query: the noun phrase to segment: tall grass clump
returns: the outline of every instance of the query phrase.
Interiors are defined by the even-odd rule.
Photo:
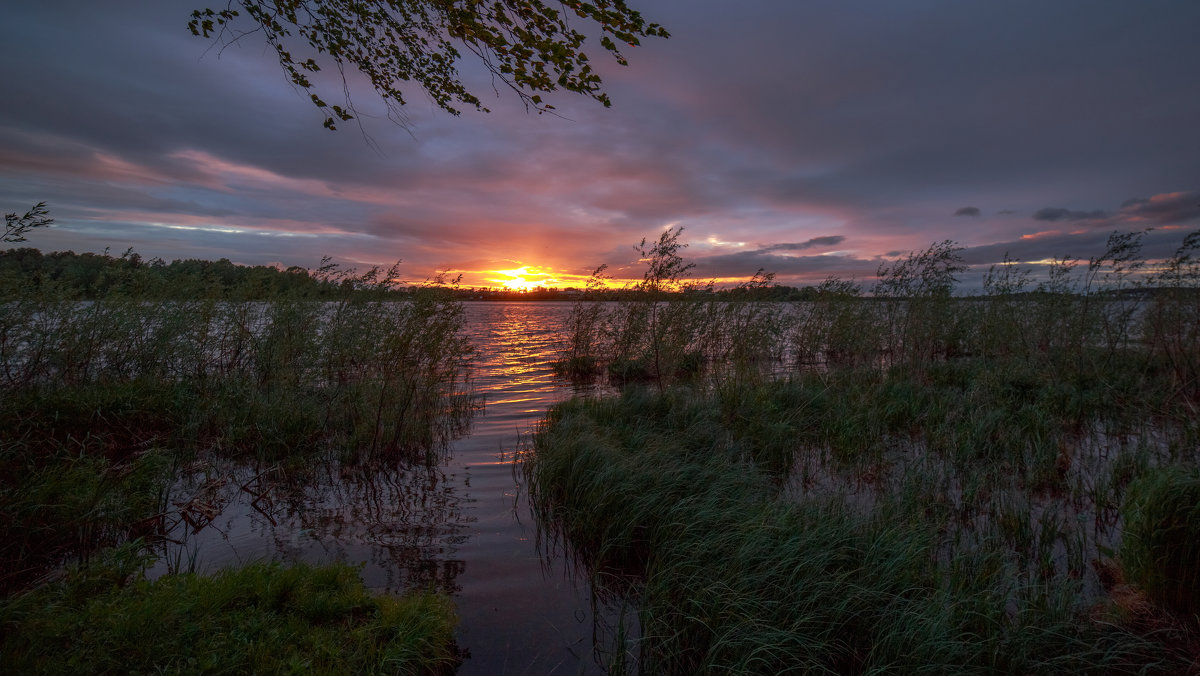
[[[0,602],[0,658],[12,673],[59,673],[85,671],[91,673],[211,672],[262,673],[379,673],[432,674],[451,673],[460,659],[454,642],[455,615],[447,597],[417,592],[403,597],[373,596],[364,587],[355,568],[342,564],[326,566],[255,564],[205,577],[192,574],[168,576],[154,581],[128,580],[130,561],[116,562],[76,572],[63,581]]]
[[[881,466],[880,458],[822,461],[823,471],[804,479],[761,449],[786,446],[788,437],[801,465],[806,454],[820,455],[821,431],[806,431],[816,418],[838,414],[806,411],[817,395],[816,389],[759,385],[741,393],[703,394],[676,387],[660,394],[634,388],[613,399],[572,401],[553,408],[524,463],[539,520],[589,572],[601,593],[631,599],[639,609],[638,666],[648,673],[778,673],[789,670],[858,673],[882,670],[983,671],[1038,673],[1177,669],[1183,658],[1120,624],[1093,621],[1076,572],[1053,572],[1059,538],[1052,512],[1031,511],[1026,501],[997,497],[1008,509],[965,516],[949,485],[930,475],[953,476],[958,472],[936,461],[920,461],[904,471],[897,456]],[[998,460],[989,490],[1004,493],[1020,484],[1001,484]],[[1041,565],[1031,559],[1042,548]]]
[[[723,358],[737,374],[738,354],[792,358],[798,369],[701,380],[652,374],[614,399],[569,401],[551,410],[523,461],[538,519],[554,543],[574,556],[603,598],[638,609],[637,627],[617,626],[618,644],[637,633],[637,666],[649,673],[777,673],[789,670],[852,673],[883,671],[1058,673],[1063,671],[1175,673],[1195,668],[1195,589],[1196,463],[1200,461],[1195,368],[1199,234],[1189,234],[1173,256],[1156,261],[1141,254],[1145,233],[1113,233],[1097,257],[1055,259],[1040,271],[1007,257],[986,272],[982,295],[958,296],[954,287],[966,269],[959,246],[945,241],[882,265],[868,296],[857,283],[831,279],[756,318],[764,276],[717,301],[693,292],[662,296],[657,318],[676,327],[662,345],[687,345],[708,369]],[[631,296],[606,310],[587,305],[599,362],[618,363],[607,346],[650,345],[648,297]],[[768,330],[721,318],[727,310]]]
[[[1142,335],[1151,352],[1159,358],[1170,377],[1168,393],[1190,403],[1200,401],[1200,230],[1186,236],[1182,244],[1173,255],[1157,267],[1149,282],[1157,291],[1144,317]],[[1193,415],[1197,412],[1193,405]]]
[[[603,373],[615,384],[650,383],[662,390],[670,382],[691,380],[704,373],[725,377],[741,377],[762,371],[781,357],[781,339],[787,325],[787,313],[780,304],[767,300],[763,292],[771,288],[774,275],[760,270],[746,283],[721,293],[688,277],[695,265],[682,258],[681,228],[665,230],[654,242],[643,241],[635,249],[646,266],[641,282],[616,292],[600,293],[606,284],[605,265],[598,269],[589,285],[589,292],[573,306],[567,325],[565,344],[558,363],[559,370],[573,377],[588,377]]]
[[[86,563],[95,551],[156,532],[159,517],[167,508],[167,486],[171,479],[171,457],[154,449],[132,449],[114,456],[89,452],[84,443],[69,447],[35,448],[15,440],[0,441],[0,595],[19,589],[52,572],[60,563],[74,559]]]
[[[229,299],[146,301],[131,295],[80,302],[39,293],[18,296],[5,304],[0,323],[0,386],[10,400],[27,401],[31,425],[39,425],[39,416],[55,416],[49,404],[82,392],[131,387],[156,394],[162,403],[136,416],[149,435],[165,444],[275,460],[298,453],[338,448],[347,460],[364,461],[420,452],[447,439],[470,406],[463,384],[470,347],[461,331],[462,307],[433,288],[395,294],[395,270],[374,269],[357,276],[326,265],[316,273],[327,284],[344,290],[340,299],[317,301],[282,296],[269,302]],[[112,420],[100,410],[90,418],[98,425]],[[83,434],[103,433],[95,424]]]
[[[589,279],[584,300],[573,305],[564,328],[566,341],[559,359],[555,364],[556,371],[578,380],[586,380],[599,375],[602,371],[599,355],[603,321],[605,317],[605,307],[599,300],[605,287],[607,264],[602,264],[593,273]]]
[[[467,380],[471,348],[462,330],[462,306],[436,285],[401,290],[395,267],[356,274],[326,262],[313,273],[279,273],[284,281],[303,276],[306,282],[267,301],[252,276],[241,287],[201,276],[166,300],[141,265],[125,258],[103,264],[84,289],[108,288],[105,295],[79,300],[80,286],[50,279],[8,287],[0,306],[0,388],[5,420],[0,429],[0,514],[4,515],[0,545],[0,588],[16,590],[63,563],[86,560],[93,551],[141,536],[163,536],[175,506],[167,503],[170,484],[188,461],[217,459],[301,468],[316,461],[356,465],[429,463],[439,458],[449,440],[464,430],[475,407]],[[225,295],[213,298],[204,290],[209,283]]]
[[[1121,558],[1127,581],[1136,584],[1154,600],[1166,607],[1192,617],[1200,613],[1200,468],[1193,466],[1169,466],[1153,470],[1130,486],[1123,509],[1125,535],[1121,548]]]
[[[671,295],[694,291],[696,287],[683,277],[695,266],[683,259],[680,252],[686,245],[677,241],[683,229],[665,230],[657,240],[648,246],[644,238],[636,249],[640,260],[645,261],[647,266],[641,283],[626,291],[625,298],[609,309],[603,321],[592,325],[601,333],[587,342],[599,347],[610,377],[617,382],[656,382],[661,385],[670,379],[695,373],[699,366],[699,358],[694,350],[692,337],[701,325],[693,303],[670,302]],[[583,314],[591,309],[579,303],[574,314]]]
[[[887,340],[885,351],[896,361],[922,364],[963,352],[960,323],[961,314],[952,308],[952,296],[958,273],[966,270],[961,255],[962,248],[947,240],[932,245],[923,251],[911,253],[891,263],[881,264],[877,272],[878,281],[873,289],[873,296],[883,302],[883,333]]]
[[[876,326],[878,320],[876,308],[873,304],[864,302],[862,286],[854,281],[831,277],[818,284],[809,302],[796,304],[796,320],[788,330],[786,347],[790,349],[800,370],[818,368],[831,363],[834,367],[876,364],[883,350],[882,332]]]

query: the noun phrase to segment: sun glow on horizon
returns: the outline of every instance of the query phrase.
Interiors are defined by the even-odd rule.
[[[523,265],[516,268],[478,271],[470,274],[476,284],[507,289],[513,291],[531,291],[543,289],[573,289],[581,291],[597,283],[596,279],[591,275],[557,271],[553,268],[534,265]],[[624,288],[639,281],[632,279],[605,277],[598,283],[602,287],[612,289]]]
[[[596,286],[609,290],[629,289],[635,287],[643,280],[625,276],[626,270],[618,269],[615,275],[602,277],[597,285],[597,279],[590,275],[556,272],[551,268],[534,265],[523,265],[517,268],[480,271],[469,275],[475,279],[466,283],[482,286],[524,292],[548,289],[573,289],[580,291]],[[746,283],[751,278],[743,276],[729,277],[718,276],[683,280],[700,288],[711,286],[715,288],[724,288]]]
[[[560,281],[542,268],[535,266],[524,265],[519,268],[489,271],[489,274],[496,275],[500,277],[489,277],[487,281],[509,289],[524,291],[542,288],[548,288],[559,285]]]

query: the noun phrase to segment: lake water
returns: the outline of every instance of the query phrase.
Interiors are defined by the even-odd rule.
[[[269,468],[206,464],[196,466],[172,494],[172,502],[185,505],[190,523],[181,523],[172,534],[176,540],[151,574],[190,569],[206,572],[255,560],[326,562],[338,560],[363,565],[362,575],[369,588],[393,593],[430,583],[453,594],[459,615],[458,645],[469,653],[458,674],[536,674],[601,672],[593,657],[593,610],[586,581],[574,581],[566,563],[543,555],[514,453],[549,406],[575,394],[590,393],[554,377],[551,367],[569,303],[493,303],[465,303],[466,329],[477,350],[471,384],[484,403],[467,434],[451,442],[444,460],[436,466],[366,473],[335,466],[316,467],[301,481]]]

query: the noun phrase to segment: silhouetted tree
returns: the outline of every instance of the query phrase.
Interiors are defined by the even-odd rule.
[[[194,10],[189,26],[192,34],[232,42],[256,32],[273,48],[290,82],[308,92],[313,103],[327,116],[323,126],[335,130],[337,122],[353,119],[354,105],[345,86],[343,104],[329,104],[319,95],[310,76],[331,61],[345,83],[346,66],[363,73],[387,105],[395,121],[407,97],[400,87],[410,82],[421,88],[440,108],[457,115],[459,104],[487,111],[478,97],[466,89],[456,68],[463,48],[477,56],[495,79],[515,91],[527,107],[542,112],[554,109],[539,96],[559,89],[586,94],[607,106],[611,103],[583,47],[587,36],[570,23],[575,17],[601,32],[600,45],[622,65],[627,64],[618,44],[637,46],[641,36],[669,37],[661,26],[647,22],[623,0],[565,1],[551,4],[538,0],[369,0],[229,0],[223,9]]]
[[[40,202],[22,216],[14,212],[5,215],[5,230],[0,241],[5,242],[21,242],[26,241],[25,234],[35,228],[48,226],[53,223],[53,219],[48,216],[49,212],[45,202]]]

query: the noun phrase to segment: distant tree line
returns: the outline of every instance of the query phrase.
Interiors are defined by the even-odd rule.
[[[23,294],[51,293],[58,298],[86,300],[121,295],[160,300],[210,298],[264,300],[283,297],[321,299],[343,297],[347,292],[364,291],[381,294],[379,282],[367,285],[350,270],[342,270],[325,259],[314,272],[302,267],[246,266],[226,260],[177,259],[168,263],[160,258],[146,259],[131,250],[119,255],[65,252],[43,253],[35,248],[19,248],[0,251],[0,298]],[[608,301],[637,299],[646,292],[635,287],[615,288],[536,288],[525,290],[488,287],[475,288],[451,286],[445,288],[456,300],[511,301],[576,301],[582,299]],[[666,293],[671,296],[764,301],[811,301],[842,294],[857,295],[857,290],[836,289],[827,284],[799,287],[768,283],[720,289],[710,284],[693,286]],[[403,295],[407,290],[398,281],[382,292],[386,295]]]
[[[155,300],[211,298],[265,300],[281,297],[323,299],[342,297],[348,292],[363,291],[380,294],[381,284],[362,285],[362,278],[325,260],[314,272],[296,265],[283,269],[267,265],[247,266],[226,260],[177,259],[168,263],[161,258],[146,259],[130,249],[118,257],[107,253],[42,252],[35,248],[0,249],[0,297],[28,294],[50,293],[59,298],[86,300],[122,295]],[[644,292],[634,288],[590,289],[560,288],[508,289],[450,287],[446,289],[458,300],[524,301],[625,300]],[[796,301],[813,300],[830,295],[827,289],[773,284],[732,289],[717,289],[709,285],[673,292],[672,296],[734,297],[764,301]],[[381,293],[400,296],[407,290],[397,281]]]
[[[582,300],[615,301],[636,299],[647,295],[646,291],[635,287],[598,289],[592,288],[584,290],[572,287],[561,288],[555,287],[521,290],[506,288],[462,288],[452,290],[453,295],[460,300],[509,301],[575,301]],[[797,287],[775,284],[763,286],[748,287],[744,285],[735,288],[719,289],[709,286],[662,292],[668,296],[682,299],[691,298],[767,301],[807,301],[830,297],[833,293],[829,289],[811,286]]]
[[[0,251],[0,298],[28,294],[50,294],[57,298],[87,300],[123,295],[153,300],[215,298],[247,300],[265,300],[284,297],[317,299],[342,297],[348,292],[369,292],[376,295],[404,294],[404,289],[380,279],[378,274],[370,276],[370,283],[364,283],[365,276],[356,276],[325,259],[315,272],[296,265],[285,269],[268,266],[241,266],[223,258],[217,261],[190,259],[167,262],[160,258],[146,259],[131,250],[119,256],[91,253],[57,252],[45,254],[33,247]]]

